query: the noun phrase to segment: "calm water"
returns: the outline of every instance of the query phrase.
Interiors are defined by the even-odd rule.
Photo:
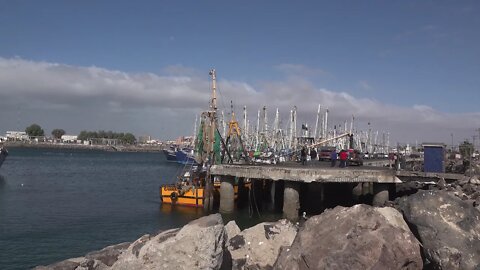
[[[39,149],[9,149],[10,154],[0,170],[0,269],[25,269],[83,255],[91,251],[100,249],[108,245],[134,240],[144,234],[181,226],[205,214],[201,209],[178,207],[173,208],[168,205],[160,205],[158,188],[162,183],[172,182],[182,166],[166,162],[162,153],[135,153],[105,152]],[[225,219],[235,218],[242,225],[256,224],[260,219],[249,219],[245,211]],[[278,217],[274,215],[264,215],[262,220],[272,220]]]

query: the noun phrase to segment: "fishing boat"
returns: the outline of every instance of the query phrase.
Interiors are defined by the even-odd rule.
[[[175,162],[177,161],[176,154],[176,148],[172,146],[168,149],[163,149],[163,152],[167,161],[171,162]]]
[[[201,169],[199,170],[197,166],[193,166],[187,170],[183,170],[178,179],[176,183],[172,184],[162,185],[160,188],[160,198],[162,203],[171,204],[175,204],[196,207],[204,207],[204,195],[205,185],[206,171]]]
[[[216,75],[214,69],[209,72],[212,80],[212,96],[210,103],[209,110],[202,113],[200,124],[195,141],[195,149],[181,149],[181,154],[177,156],[177,161],[182,160],[185,165],[183,169],[173,184],[162,185],[159,192],[162,203],[176,205],[180,205],[196,207],[203,207],[207,209],[212,209],[214,197],[218,196],[221,184],[219,179],[213,179],[209,172],[211,165],[222,163],[221,150],[220,144],[226,145],[222,139],[217,127],[216,83]],[[239,195],[240,184],[234,183],[234,195],[237,199]],[[249,188],[252,183],[246,183],[244,187]],[[229,161],[233,160],[230,156]]]
[[[213,180],[209,172],[210,166],[220,162],[220,135],[217,128],[216,80],[216,74],[214,68],[209,72],[212,82],[212,96],[209,106],[209,110],[202,113],[201,118],[201,123],[195,141],[195,159],[198,165],[186,162],[184,168],[179,175],[173,184],[162,185],[160,188],[160,199],[162,203],[180,205],[199,207],[203,207],[209,209],[213,208]],[[182,158],[182,153],[187,157],[187,152],[182,152],[176,159]]]
[[[8,155],[8,152],[5,147],[1,146],[0,147],[0,167],[1,167],[4,161]]]
[[[196,163],[195,159],[194,152],[193,148],[181,148],[183,149],[179,149],[175,152],[176,160],[177,162],[181,164],[194,164]]]
[[[177,182],[173,184],[163,185],[160,188],[160,198],[163,203],[177,205],[181,205],[193,207],[204,207],[205,195],[205,190],[206,184],[205,179],[207,179],[207,172],[204,168],[200,169],[195,165],[188,169],[184,169],[180,175]],[[213,197],[218,197],[221,184],[218,178],[213,180]],[[237,179],[233,185],[234,191],[234,200],[238,199],[239,195],[240,186]],[[248,180],[244,182],[244,189],[251,190],[251,181]]]

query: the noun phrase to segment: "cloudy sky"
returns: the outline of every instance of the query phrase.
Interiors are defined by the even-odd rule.
[[[0,133],[10,130],[23,130],[32,123],[40,124],[49,135],[54,128],[63,128],[70,134],[77,134],[82,130],[111,130],[168,139],[193,133],[194,116],[207,108],[210,91],[208,69],[216,68],[220,95],[219,108],[228,113],[232,99],[238,116],[245,104],[253,124],[258,109],[267,106],[272,121],[277,107],[285,126],[291,107],[298,106],[298,122],[314,124],[318,103],[330,109],[331,125],[343,123],[354,115],[359,129],[370,127],[381,132],[390,132],[392,144],[436,141],[450,144],[453,135],[455,143],[479,134],[480,122],[480,3],[476,1],[245,1],[238,2],[210,1],[0,1]]]

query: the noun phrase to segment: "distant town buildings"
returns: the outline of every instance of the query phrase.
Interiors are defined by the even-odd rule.
[[[30,139],[26,132],[22,131],[7,131],[5,137],[7,141],[26,141]]]
[[[21,142],[30,143],[69,144],[96,145],[100,145],[117,146],[126,144],[120,139],[108,138],[95,138],[79,139],[79,135],[70,135],[66,134],[61,136],[61,138],[48,137],[44,136],[30,136],[24,131],[7,131],[4,136],[0,136],[0,142]],[[174,140],[164,141],[153,138],[148,135],[144,136],[139,136],[138,141],[134,144],[142,145],[146,145],[153,146],[157,145],[159,146],[167,144],[186,145],[194,145],[194,136],[181,136]]]
[[[61,142],[66,143],[77,143],[77,137],[79,136],[75,135],[62,135],[61,138]]]
[[[180,136],[182,137],[178,137],[175,141],[175,144],[180,145],[193,145],[194,143],[194,137],[192,136]]]

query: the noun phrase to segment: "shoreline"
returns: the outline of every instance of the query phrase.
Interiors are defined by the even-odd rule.
[[[119,152],[161,152],[164,148],[164,146],[158,145],[153,146],[151,145],[118,145],[114,146],[110,145],[89,145],[77,144],[55,143],[44,143],[40,142],[38,143],[12,142],[4,142],[3,144],[7,149],[12,148],[25,148],[48,149],[55,149],[78,150],[94,150],[98,151]]]

